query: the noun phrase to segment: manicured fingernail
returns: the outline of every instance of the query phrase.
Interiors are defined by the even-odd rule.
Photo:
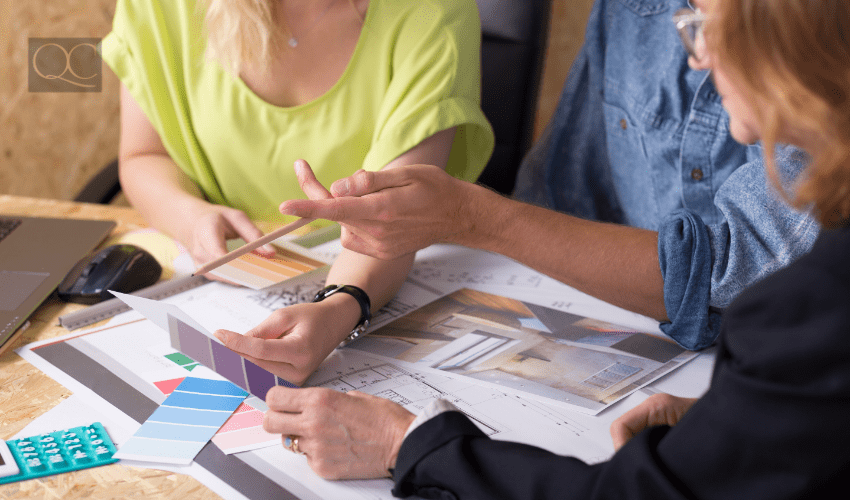
[[[223,343],[225,343],[226,337],[224,334],[218,331],[217,331],[212,334],[217,338],[217,339]]]

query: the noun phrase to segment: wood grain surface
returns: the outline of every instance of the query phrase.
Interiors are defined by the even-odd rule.
[[[114,464],[105,466],[0,486],[0,499],[113,499],[134,498],[157,499],[210,499],[219,497],[192,477],[163,471],[137,468]],[[10,350],[0,357],[0,439],[9,439],[37,417],[71,395],[70,391],[41,372]],[[146,226],[137,211],[127,208],[73,203],[69,202],[0,195],[0,213],[33,216],[102,219],[116,220],[119,224],[114,231],[116,235]],[[58,325],[58,317],[86,306],[61,302],[53,295],[30,318],[30,324],[17,340],[13,348],[32,342],[57,337],[69,332]]]

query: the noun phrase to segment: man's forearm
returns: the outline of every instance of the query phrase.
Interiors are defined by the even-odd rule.
[[[661,320],[668,319],[664,305],[663,284],[658,260],[657,232],[625,226],[589,221],[508,199],[481,186],[470,185],[464,196],[463,224],[467,230],[455,232],[451,242],[502,254],[584,292],[623,308]]]

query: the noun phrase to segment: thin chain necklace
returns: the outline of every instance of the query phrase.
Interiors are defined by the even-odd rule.
[[[308,35],[312,30],[319,22],[337,1],[338,0],[332,0],[325,9],[320,15],[308,28],[304,33],[302,33],[301,37]],[[293,48],[297,48],[299,41],[296,36],[292,35],[288,41],[288,45]]]

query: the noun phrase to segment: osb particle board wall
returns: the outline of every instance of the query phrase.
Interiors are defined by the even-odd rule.
[[[109,32],[114,11],[115,0],[30,0],[24,1],[0,0],[0,193],[64,199],[71,199],[88,178],[117,153],[118,85],[114,76],[105,71],[102,93],[29,93],[27,83],[28,41],[29,37],[101,37]]]
[[[105,65],[102,93],[33,93],[28,91],[27,77],[28,59],[28,39],[32,37],[102,37],[109,32],[116,0],[30,0],[24,1],[0,0],[0,193],[46,198],[71,199],[90,177],[117,154],[118,138],[118,82]],[[580,46],[592,0],[554,0],[552,25],[538,108],[537,131],[542,130],[556,107],[561,87],[570,65]]]

